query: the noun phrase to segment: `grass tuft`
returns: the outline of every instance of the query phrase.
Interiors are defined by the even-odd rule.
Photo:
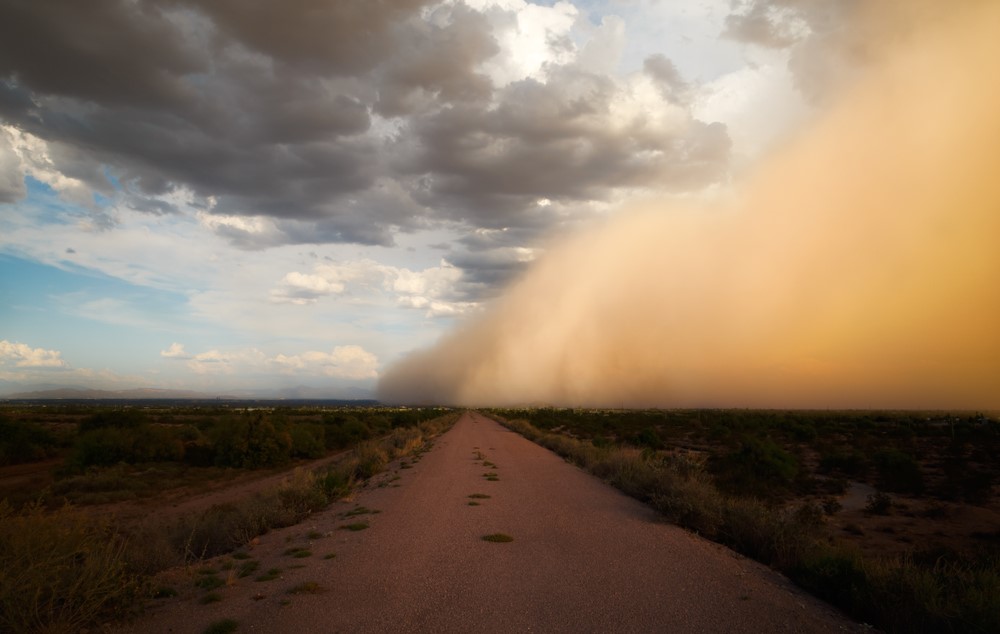
[[[364,530],[370,527],[367,522],[356,522],[349,524],[343,525],[338,528],[341,530],[347,530],[355,532]]]
[[[266,572],[256,577],[255,581],[259,582],[263,582],[270,581],[276,579],[280,576],[281,569],[277,568],[271,568]]]
[[[222,600],[222,596],[218,593],[214,592],[209,592],[201,597],[198,602],[201,604],[209,604],[223,601]]]
[[[511,536],[503,533],[496,533],[492,534],[489,534],[482,537],[484,541],[496,543],[506,543],[511,542],[515,539]]]
[[[310,581],[300,583],[287,590],[288,594],[317,594],[325,592],[325,588],[316,582]]]
[[[216,621],[209,625],[203,632],[203,634],[230,634],[238,629],[238,622],[232,619],[224,619],[222,620]]]

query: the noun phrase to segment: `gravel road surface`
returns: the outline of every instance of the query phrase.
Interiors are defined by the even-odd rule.
[[[126,632],[203,632],[209,624],[229,617],[238,623],[238,631],[271,632],[841,632],[864,630],[767,568],[663,522],[655,512],[478,413],[466,413],[412,469],[395,467],[372,481],[351,500],[339,502],[300,525],[266,534],[250,552],[261,572],[279,567],[279,577],[266,581],[238,577],[215,591],[222,600],[202,605],[203,591],[190,586],[198,571],[175,571],[175,579],[192,587],[176,598],[163,600]],[[489,543],[481,538],[498,532],[514,537],[510,543]],[[369,528],[352,532],[342,526],[365,521]],[[307,548],[308,557],[287,554],[294,548]]]

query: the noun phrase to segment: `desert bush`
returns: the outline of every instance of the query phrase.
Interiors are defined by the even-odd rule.
[[[819,468],[822,473],[837,473],[852,477],[862,476],[866,469],[866,463],[864,455],[859,451],[855,449],[840,449],[824,452],[821,456]]]
[[[78,428],[78,433],[82,434],[99,429],[126,429],[135,428],[147,424],[149,420],[145,412],[134,408],[125,408],[121,409],[112,409],[100,410],[81,422]]]
[[[369,441],[359,444],[354,450],[354,455],[357,460],[356,473],[359,478],[363,479],[367,479],[384,470],[389,461],[389,458],[385,450],[377,443]]]
[[[0,466],[10,465],[38,461],[56,455],[59,447],[59,440],[49,431],[39,425],[25,422],[15,422],[0,416]]]
[[[135,463],[155,461],[182,461],[184,454],[184,444],[173,429],[165,427],[154,427],[143,423],[132,426],[107,426],[95,428],[80,434],[75,444],[67,465],[70,471],[76,471],[89,466],[113,465],[119,463]]]
[[[338,413],[339,414],[328,415],[323,417],[325,442],[327,449],[344,448],[372,437],[372,431],[367,425],[350,414]]]
[[[742,439],[739,449],[719,459],[713,460],[712,469],[717,485],[727,492],[742,495],[752,495],[773,498],[786,494],[798,474],[798,461],[794,456],[780,447],[772,439],[749,436]]]
[[[713,537],[717,534],[722,523],[724,500],[715,487],[704,478],[686,476],[679,474],[672,477],[668,474],[662,474],[658,492],[652,495],[650,504],[668,518],[679,525],[706,536]]]
[[[889,449],[878,452],[874,457],[874,462],[882,485],[886,490],[903,493],[919,493],[923,491],[923,475],[919,465],[912,455],[896,449]]]
[[[292,440],[288,432],[283,429],[279,429],[269,420],[260,414],[226,418],[209,432],[214,445],[216,465],[221,466],[228,466],[246,468],[256,468],[276,466],[287,463],[291,457]]]
[[[721,495],[696,462],[634,450],[601,451],[599,459],[591,461],[590,471],[640,500],[646,500],[672,520],[785,572],[804,588],[842,608],[854,618],[891,632],[973,632],[983,634],[1000,631],[1000,554],[992,550],[971,559],[966,555],[931,553],[923,556],[865,557],[854,547],[822,540],[823,507],[809,504],[794,508],[782,508],[751,497],[728,497]],[[569,458],[591,443],[544,432],[523,419],[506,420],[496,417],[503,425]],[[850,429],[877,431],[879,422],[860,417],[850,419]],[[883,459],[883,464],[906,474],[905,459]],[[773,451],[763,451],[764,463],[776,463],[779,475],[785,469]],[[551,429],[560,426],[559,418],[551,413],[540,415]],[[846,463],[829,464],[831,470],[848,471],[855,458],[851,456]],[[879,506],[892,501],[886,494],[878,494],[874,500]],[[733,430],[742,428],[737,420],[723,436],[731,439]],[[790,470],[779,481],[789,481]],[[913,435],[912,429],[902,434],[905,438]]]
[[[304,517],[327,506],[329,500],[315,473],[304,469],[295,469],[289,478],[282,483],[277,491],[283,507],[293,512],[298,516]]]
[[[144,595],[144,587],[137,575],[129,569],[124,554],[125,543],[121,535],[115,532],[106,521],[98,520],[68,506],[51,513],[36,505],[31,505],[15,513],[5,501],[0,501],[0,630],[14,632],[37,631],[79,631],[107,619],[126,616],[136,610]]]
[[[395,428],[389,436],[383,441],[382,445],[389,455],[390,460],[398,457],[410,454],[420,446],[423,441],[423,437],[419,429],[411,427],[409,428]]]
[[[311,458],[320,458],[325,452],[325,429],[320,425],[298,423],[293,425],[289,429],[291,444],[290,452],[292,457]]]

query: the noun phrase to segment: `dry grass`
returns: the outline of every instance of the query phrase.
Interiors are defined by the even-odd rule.
[[[827,543],[821,535],[822,508],[812,505],[784,508],[768,505],[756,499],[724,496],[699,464],[626,447],[596,447],[590,442],[541,431],[524,420],[499,420],[502,424],[567,458],[630,495],[650,504],[676,523],[781,570],[805,588],[836,605],[855,618],[893,632],[974,632],[985,634],[1000,631],[1000,552],[985,552],[975,560],[940,557],[929,562],[915,560],[913,556],[866,557],[851,546]]]

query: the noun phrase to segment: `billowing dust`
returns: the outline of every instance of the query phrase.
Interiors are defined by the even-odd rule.
[[[947,18],[938,12],[888,50],[815,123],[761,165],[727,203],[684,208],[664,203],[620,214],[606,224],[556,245],[482,314],[461,325],[432,348],[412,354],[384,372],[377,395],[385,401],[473,405],[542,403],[583,406],[949,408],[1000,408],[1000,75],[1000,3],[970,2]]]

